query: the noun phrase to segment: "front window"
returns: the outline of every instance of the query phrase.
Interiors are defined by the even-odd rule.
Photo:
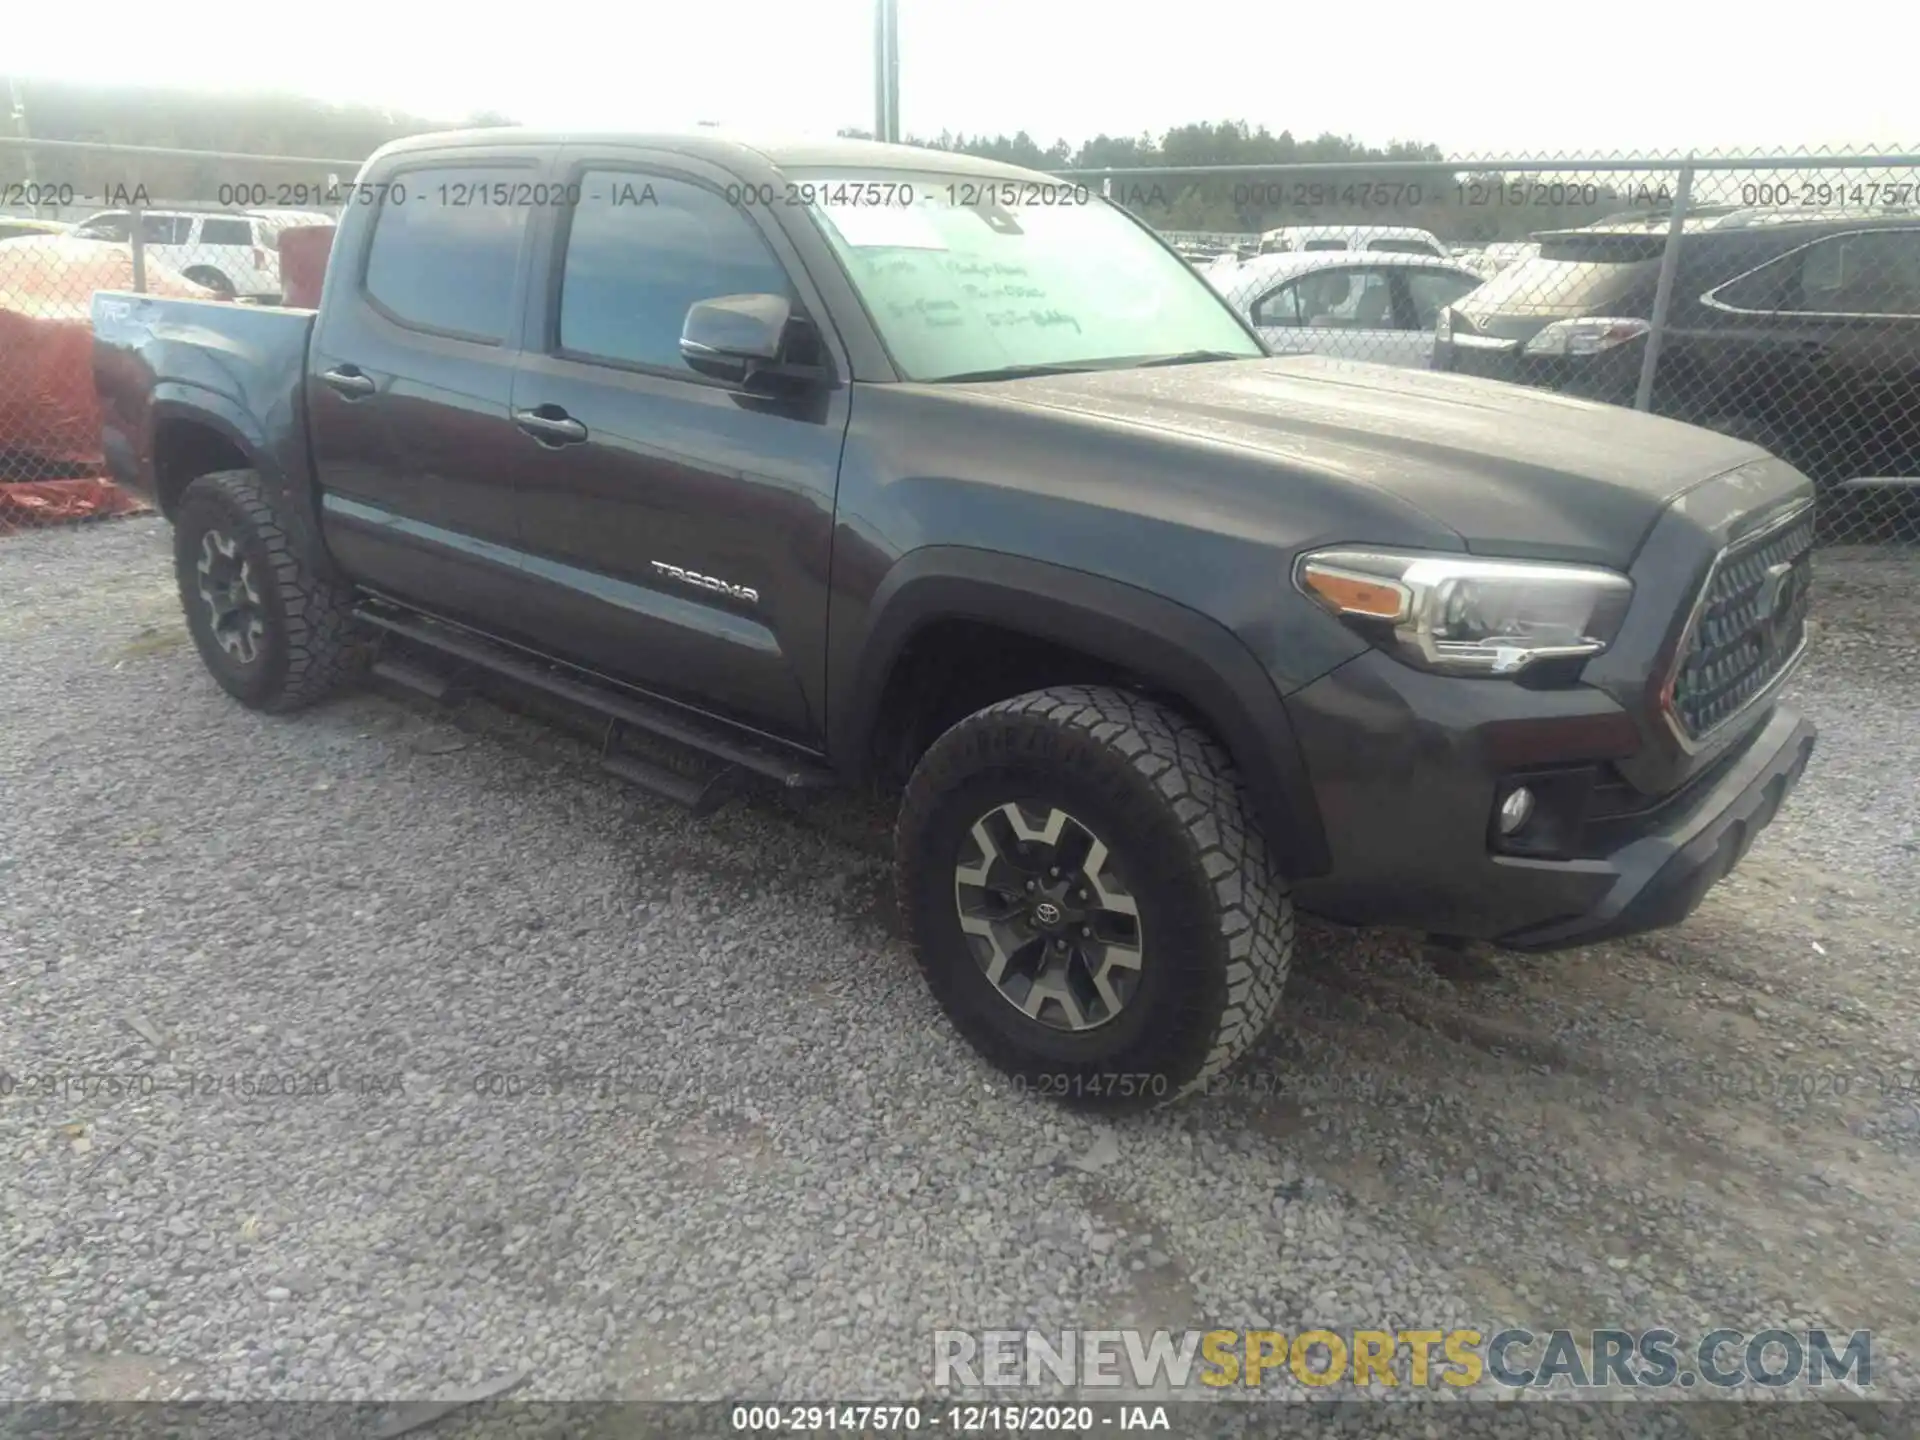
[[[1214,291],[1184,262],[1121,212],[1081,185],[889,172],[865,176],[794,176],[870,313],[897,367],[910,380],[935,380],[1052,370],[1103,369],[1175,357],[1251,358],[1265,353]]]

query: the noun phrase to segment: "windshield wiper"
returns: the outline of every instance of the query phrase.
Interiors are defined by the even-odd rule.
[[[939,377],[939,382],[963,382],[1061,375],[1256,358],[1217,350],[1197,350],[1174,354],[1137,357],[1123,357],[1095,362],[1057,362],[1010,366]]]
[[[936,377],[935,383],[952,383],[1010,379],[1085,373],[1101,367],[1083,363],[1052,362],[1007,366]]]
[[[1213,350],[1197,350],[1181,353],[1151,357],[1134,362],[1134,368],[1142,368],[1258,358],[1229,352]]]

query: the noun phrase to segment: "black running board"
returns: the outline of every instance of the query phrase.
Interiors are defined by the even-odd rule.
[[[789,790],[826,788],[839,783],[833,772],[823,765],[744,741],[690,715],[685,715],[455,627],[409,613],[401,614],[364,604],[355,609],[358,620],[462,663],[538,690],[592,712],[610,722],[602,754],[602,766],[618,776],[699,813],[707,813],[733,793],[737,770],[755,773]],[[688,777],[615,748],[619,728],[624,726],[672,742],[725,762],[725,768],[707,779]],[[375,673],[434,698],[446,696],[453,684],[405,658],[387,653],[376,660]]]
[[[381,653],[370,668],[375,675],[436,701],[447,701],[457,688],[451,677],[419,665],[398,654]]]

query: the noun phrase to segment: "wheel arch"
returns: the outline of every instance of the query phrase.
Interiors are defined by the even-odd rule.
[[[189,401],[157,393],[152,407],[154,488],[156,500],[164,516],[171,519],[187,486],[202,475],[233,469],[252,469],[261,473],[264,482],[271,484],[270,465],[256,436],[249,435],[238,412],[228,414],[222,402],[198,396]]]
[[[232,399],[194,385],[164,384],[157,386],[150,409],[152,473],[155,502],[170,521],[185,490],[197,477],[242,468],[256,472],[278,519],[304,563],[338,583],[345,580],[323,544],[309,476],[290,471],[283,458],[287,450],[268,441],[251,415]]]
[[[1225,745],[1251,794],[1276,865],[1291,878],[1321,873],[1329,861],[1320,816],[1283,703],[1264,668],[1233,632],[1198,611],[1123,582],[1052,563],[966,547],[935,546],[913,551],[894,565],[873,595],[862,634],[854,642],[856,659],[833,707],[829,744],[836,763],[860,777],[870,777],[901,663],[917,640],[944,623],[963,620],[1040,641],[1179,701]]]

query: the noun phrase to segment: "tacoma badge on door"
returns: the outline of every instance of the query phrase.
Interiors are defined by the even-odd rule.
[[[749,587],[732,584],[720,579],[695,573],[665,562],[651,561],[652,567],[661,573],[689,585],[727,595],[733,598],[756,604],[759,598],[757,591]]]

